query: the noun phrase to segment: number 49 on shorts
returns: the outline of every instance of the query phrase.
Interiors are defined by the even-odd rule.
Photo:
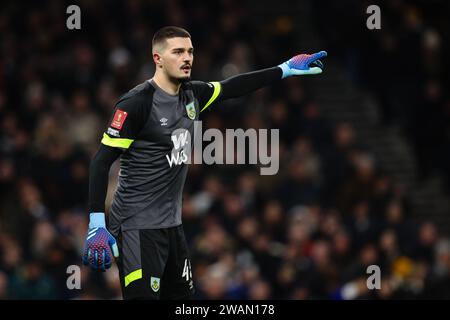
[[[186,279],[186,281],[189,281],[189,279],[192,279],[192,273],[190,260],[186,258],[184,264],[183,270],[182,277]]]

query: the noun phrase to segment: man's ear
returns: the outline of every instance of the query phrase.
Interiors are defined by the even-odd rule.
[[[162,68],[162,59],[161,55],[157,52],[154,52],[153,55],[153,60],[156,66],[157,67]]]

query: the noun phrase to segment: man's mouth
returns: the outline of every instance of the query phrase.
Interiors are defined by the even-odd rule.
[[[180,68],[182,69],[182,70],[186,72],[191,70],[191,66],[190,65],[186,65]]]

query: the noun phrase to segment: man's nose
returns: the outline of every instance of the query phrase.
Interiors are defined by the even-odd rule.
[[[186,62],[190,62],[192,59],[191,55],[189,53],[185,53],[183,56],[183,61]]]

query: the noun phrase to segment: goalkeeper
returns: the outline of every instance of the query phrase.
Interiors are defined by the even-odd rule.
[[[193,137],[194,124],[201,112],[223,100],[244,95],[284,78],[291,76],[319,74],[324,69],[320,59],[326,57],[326,51],[310,54],[300,54],[278,66],[235,76],[219,82],[190,81],[194,57],[190,34],[186,30],[176,27],[164,27],[156,32],[152,41],[152,54],[156,69],[153,77],[124,94],[116,104],[98,150],[91,162],[89,181],[89,199],[90,221],[82,259],[84,264],[95,270],[103,271],[111,266],[114,255],[118,265],[123,299],[189,299],[195,293],[188,248],[182,226],[182,195],[188,167],[184,162],[173,165],[168,161],[174,153],[178,153],[184,148],[190,148],[192,143],[180,144],[180,133]],[[105,220],[105,204],[110,166],[120,157],[119,183],[110,208],[108,224]]]

